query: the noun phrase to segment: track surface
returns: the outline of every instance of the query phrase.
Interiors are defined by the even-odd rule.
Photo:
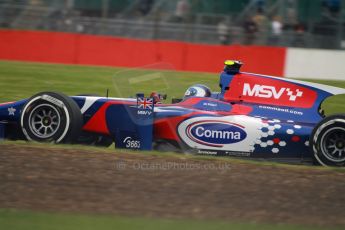
[[[345,208],[345,171],[323,170],[312,168],[295,168],[276,166],[267,166],[243,163],[234,163],[217,160],[194,160],[174,157],[134,154],[97,152],[93,150],[77,150],[4,144],[0,146],[0,208],[12,208],[48,211],[113,214],[119,215],[173,218],[219,219],[226,220],[251,221],[331,226],[336,225],[345,226],[344,212]]]

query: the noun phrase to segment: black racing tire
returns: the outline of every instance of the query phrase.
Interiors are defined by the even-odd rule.
[[[329,116],[322,120],[314,129],[310,138],[310,146],[314,159],[314,161],[321,165],[326,166],[345,166],[345,114],[339,114],[335,115]]]
[[[61,93],[53,92],[41,92],[31,97],[24,106],[21,115],[20,125],[24,135],[28,141],[63,143],[74,143],[80,134],[83,123],[83,118],[79,107],[73,99]]]

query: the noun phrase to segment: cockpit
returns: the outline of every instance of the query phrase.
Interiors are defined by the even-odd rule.
[[[240,69],[243,64],[241,61],[229,60],[224,61],[224,69],[220,76],[219,82],[220,92],[212,92],[210,88],[203,84],[196,84],[189,87],[185,92],[182,99],[173,98],[172,101],[173,104],[178,103],[182,101],[185,101],[193,97],[218,99],[223,100],[225,99],[225,94],[229,91],[230,87],[229,87],[232,80],[235,75],[240,73]],[[154,103],[160,104],[162,100],[166,99],[166,95],[163,95],[152,91],[150,97],[154,99]]]
[[[201,84],[197,84],[192,86],[187,89],[184,95],[183,100],[185,100],[191,97],[210,97],[216,99],[222,99],[224,98],[224,94],[229,90],[229,86],[232,79],[234,75],[238,74],[243,63],[240,61],[227,60],[223,63],[225,64],[224,69],[220,76],[219,85],[221,92],[211,92],[210,88],[208,86]]]

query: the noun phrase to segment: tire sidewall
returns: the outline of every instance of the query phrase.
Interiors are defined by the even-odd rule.
[[[327,117],[318,124],[314,129],[310,138],[310,142],[311,144],[310,146],[313,156],[317,163],[324,166],[344,166],[345,164],[345,159],[339,162],[333,161],[327,157],[327,154],[323,152],[323,148],[322,146],[323,142],[322,140],[325,136],[327,133],[327,131],[333,128],[345,128],[345,115],[341,114],[342,115],[334,115]]]
[[[78,129],[81,129],[81,123],[82,117],[79,109],[75,102],[71,99],[63,94],[51,92],[44,92],[35,95],[29,99],[27,103],[24,105],[21,116],[21,124],[22,130],[25,136],[29,141],[45,142],[53,142],[58,143],[65,142],[69,142],[73,139],[78,135]],[[60,116],[60,124],[55,134],[48,138],[42,138],[35,135],[30,128],[30,116],[37,107],[44,104],[48,104],[46,105],[52,106],[56,109]]]

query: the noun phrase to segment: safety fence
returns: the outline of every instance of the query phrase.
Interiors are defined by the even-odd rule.
[[[158,63],[170,63],[176,70],[183,71],[211,72],[216,73],[220,72],[226,59],[235,59],[244,61],[243,71],[254,72],[271,75],[290,77],[326,79],[340,79],[345,80],[345,67],[342,63],[345,59],[345,51],[277,47],[232,45],[228,46],[198,44],[185,42],[154,40],[143,40],[106,36],[88,35],[73,33],[16,30],[15,30],[0,30],[0,60],[13,60],[70,64],[93,65],[128,67],[141,67]]]

